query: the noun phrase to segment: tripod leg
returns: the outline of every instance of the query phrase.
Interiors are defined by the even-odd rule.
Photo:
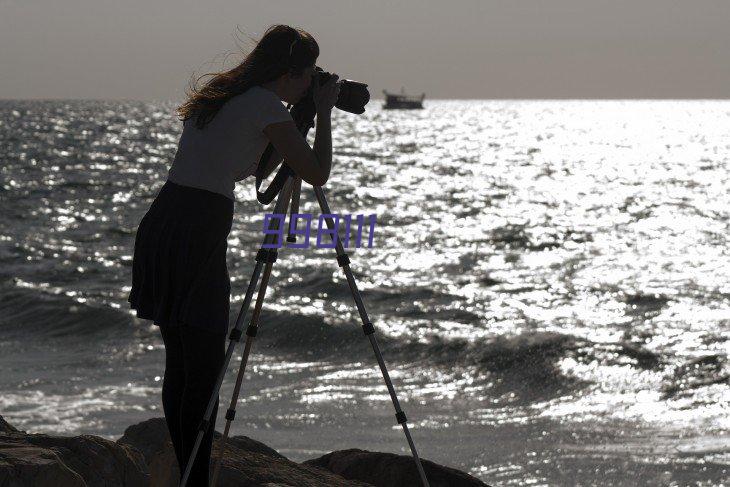
[[[262,247],[257,254],[257,262],[247,289],[243,304],[236,319],[236,324],[229,334],[229,342],[224,363],[219,373],[215,386],[199,428],[198,434],[181,480],[180,487],[185,487],[196,456],[204,435],[210,425],[210,418],[231,358],[237,342],[241,340],[244,317],[248,311],[264,262],[267,262],[267,269],[270,274],[270,266],[276,259],[275,249],[266,249]],[[289,177],[282,190],[277,201],[274,212],[278,214],[282,213],[286,207],[291,196],[293,178]],[[226,433],[228,433],[230,423],[236,413],[230,413],[230,408],[226,415],[227,422]],[[267,234],[264,239],[265,244],[271,244],[276,236]],[[258,297],[256,308],[260,308]],[[247,340],[247,350],[251,348]],[[222,448],[218,454],[222,456]],[[270,250],[274,250],[273,256]],[[279,222],[274,219],[275,224]],[[268,273],[266,278],[268,282]]]
[[[266,265],[257,297],[254,311],[249,325],[246,332],[247,336],[243,354],[229,408],[226,413],[226,424],[223,436],[220,443],[219,455],[217,459],[212,482],[212,487],[216,486],[231,424],[235,417],[235,411],[243,378],[254,338],[257,334],[258,324],[262,306],[269,280],[273,263],[276,259],[276,249],[268,249],[270,258],[266,261]]]
[[[362,327],[371,344],[395,409],[397,421],[402,427],[411,451],[424,487],[430,487],[407,425],[407,418],[400,405],[376,340],[374,326],[370,321],[352,272],[349,266],[350,261],[348,256],[343,249],[338,229],[334,227],[334,223],[331,218],[325,218],[328,228],[334,232],[333,237],[337,254],[338,265],[342,268],[345,274],[363,324]],[[321,187],[314,187],[314,191],[323,214],[332,214]]]
[[[200,424],[198,434],[184,472],[181,479],[180,487],[185,487],[194,461],[203,438],[210,425],[210,420],[215,403],[223,380],[236,344],[240,337],[241,332],[238,326],[231,330],[229,337],[229,344],[226,353],[224,364],[219,372],[214,391],[210,399],[203,418]],[[237,320],[237,324],[248,310],[261,270],[262,262],[257,262],[246,293],[245,299]]]
[[[270,249],[257,299],[255,308],[248,328],[246,333],[247,337],[242,359],[232,397],[229,407],[226,414],[226,422],[225,429],[220,444],[220,449],[218,458],[216,462],[212,483],[212,487],[216,486],[231,424],[235,417],[235,410],[244,374],[254,337],[256,336],[261,309],[271,272],[272,264],[276,261],[277,253],[275,249]],[[298,213],[300,192],[301,188],[301,178],[295,177],[292,183],[293,187],[291,195],[291,214]],[[290,232],[286,240],[295,243],[296,239]]]
[[[294,192],[293,190],[290,212],[291,216],[292,215],[299,212],[299,203],[300,197],[301,185],[302,179],[297,177],[294,183]],[[296,237],[292,233],[292,229],[288,227],[287,232],[287,242],[296,242]],[[290,216],[290,220],[291,222],[292,217]]]

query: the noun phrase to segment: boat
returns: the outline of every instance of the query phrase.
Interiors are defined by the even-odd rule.
[[[425,92],[420,95],[406,95],[403,86],[400,94],[388,93],[387,90],[383,90],[385,97],[385,104],[383,104],[383,109],[423,109],[423,101],[425,98]]]

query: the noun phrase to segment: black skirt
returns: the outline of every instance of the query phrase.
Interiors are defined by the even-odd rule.
[[[154,324],[166,326],[191,326],[215,333],[227,333],[229,323],[231,286],[226,262],[227,240],[232,224],[234,202],[226,196],[202,189],[179,185],[167,180],[139,224],[135,239],[132,272],[132,287],[127,300],[140,318],[153,320]]]

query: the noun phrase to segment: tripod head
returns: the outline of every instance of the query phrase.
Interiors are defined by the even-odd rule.
[[[341,86],[339,95],[335,106],[341,110],[356,114],[362,114],[365,110],[365,105],[370,101],[370,95],[367,89],[368,84],[350,80],[345,79],[340,80]],[[256,188],[258,201],[265,205],[269,204],[281,190],[288,176],[296,174],[283,162],[270,186],[263,192],[259,191],[263,178],[263,169],[274,149],[269,142],[261,157],[256,172]],[[314,127],[314,118],[316,114],[316,108],[313,96],[313,87],[311,87],[303,98],[293,106],[289,105],[288,107],[298,129],[305,139],[309,130]],[[333,75],[319,67],[314,67],[319,73],[318,78],[321,86]],[[293,199],[297,206],[293,211],[298,211],[299,192],[301,187],[301,179],[297,178]]]

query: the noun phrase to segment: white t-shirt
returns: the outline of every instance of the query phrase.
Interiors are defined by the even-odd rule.
[[[221,107],[214,117],[202,130],[196,128],[194,118],[185,121],[175,157],[169,170],[167,179],[177,184],[199,188],[222,194],[234,201],[234,183],[255,174],[259,160],[269,142],[262,129],[272,123],[294,120],[275,92],[260,86],[253,86],[245,92],[230,99]]]

